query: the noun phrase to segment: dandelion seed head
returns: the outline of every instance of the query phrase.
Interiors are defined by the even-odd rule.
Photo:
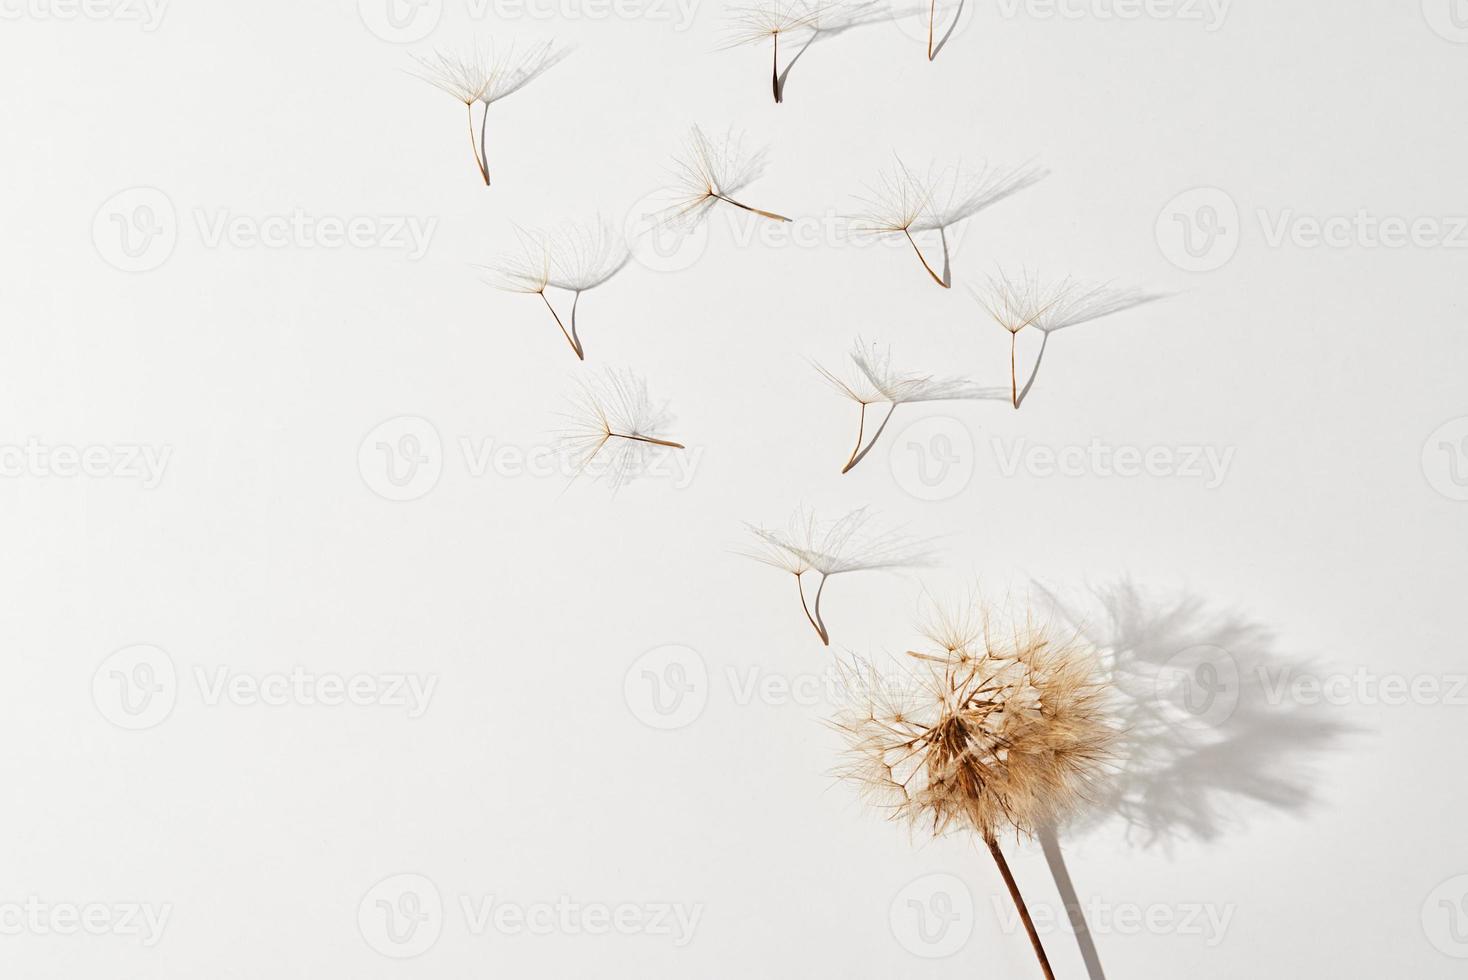
[[[550,237],[550,285],[577,292],[583,292],[601,285],[626,266],[630,259],[630,251],[624,237],[602,219],[590,224],[566,226]]]
[[[729,8],[728,16],[729,46],[758,43],[780,35],[815,30],[824,6],[797,0],[764,0],[756,4]]]
[[[484,267],[489,274],[489,281],[498,288],[511,292],[541,295],[551,282],[553,245],[551,236],[543,232],[515,227],[519,245],[518,251],[506,253],[496,257]]]
[[[750,184],[763,173],[766,150],[750,150],[745,147],[743,135],[732,131],[719,138],[710,138],[695,124],[690,133],[683,152],[675,158],[673,195],[674,203],[662,212],[662,222],[691,226],[703,218],[719,197],[732,195]]]
[[[891,366],[890,348],[866,344],[858,337],[848,355],[855,371],[844,377],[817,365],[818,372],[839,392],[852,400],[864,405],[882,402],[896,404],[950,400],[973,400],[1008,397],[1001,389],[981,387],[966,379],[954,377],[947,378],[901,372]]]
[[[898,159],[892,167],[881,172],[860,198],[866,209],[853,218],[853,230],[871,234],[931,231],[948,228],[1043,178],[1045,171],[1030,164],[1008,169],[986,166],[971,170],[954,167],[930,166],[926,172],[918,173]]]
[[[832,722],[848,746],[837,774],[855,784],[863,796],[891,816],[938,834],[967,829],[991,841],[1007,830],[1030,835],[1086,800],[1106,772],[1115,733],[1094,649],[1075,637],[1053,631],[1027,614],[1015,622],[996,623],[992,610],[982,606],[923,628],[934,648],[909,652],[904,668],[886,673],[860,661],[847,666],[845,703]]]
[[[604,480],[615,490],[643,474],[652,460],[661,454],[676,450],[644,441],[648,439],[667,440],[666,430],[673,420],[665,405],[652,401],[645,380],[626,370],[609,369],[581,383],[567,415],[568,425],[559,438],[559,450],[570,460],[577,473],[589,475],[593,481]]]
[[[814,570],[828,576],[851,572],[921,566],[931,562],[930,542],[912,540],[897,530],[875,531],[873,527],[874,517],[866,508],[860,508],[832,522],[822,522],[813,509],[799,508],[785,529],[777,530],[747,525],[761,547],[749,557],[794,572],[796,568]]]
[[[420,67],[418,76],[466,105],[471,105],[477,102],[489,105],[514,93],[564,58],[569,53],[569,49],[557,49],[553,42],[544,42],[519,51],[510,45],[497,53],[493,46],[481,51],[477,43],[467,52],[437,51],[426,57],[412,56]]]
[[[1052,289],[1053,299],[1034,320],[1034,327],[1046,333],[1098,319],[1127,309],[1163,298],[1163,294],[1153,293],[1134,287],[1114,287],[1109,284],[1082,283],[1067,280],[1062,284]]]

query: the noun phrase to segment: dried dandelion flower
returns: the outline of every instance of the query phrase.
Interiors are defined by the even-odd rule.
[[[744,149],[742,135],[731,132],[717,140],[709,139],[696,124],[692,129],[684,153],[675,159],[675,203],[664,212],[664,221],[691,227],[708,214],[718,200],[771,220],[789,222],[790,218],[741,203],[731,196],[757,179],[763,173],[765,150],[749,152]]]
[[[686,446],[664,437],[663,432],[672,420],[665,405],[653,402],[648,393],[646,382],[629,371],[606,370],[600,378],[582,382],[571,413],[567,416],[572,425],[561,434],[560,449],[571,461],[577,474],[590,472],[594,479],[606,479],[613,489],[619,488],[643,473],[656,453],[671,449],[682,450]]]
[[[488,107],[519,90],[565,57],[568,51],[554,48],[553,42],[546,42],[517,53],[512,46],[497,56],[492,46],[488,52],[481,52],[476,43],[467,54],[437,51],[430,57],[413,56],[422,71],[414,74],[465,104],[468,116],[469,136],[476,166],[485,185],[490,184],[485,141]],[[483,107],[476,138],[473,108],[476,103]]]
[[[861,662],[846,666],[846,705],[832,722],[849,747],[838,775],[856,783],[864,796],[891,816],[939,836],[952,831],[975,833],[986,844],[1015,902],[1046,976],[1054,979],[1045,952],[998,842],[1002,833],[1032,836],[1088,797],[1092,787],[1104,774],[1115,734],[1094,650],[1075,636],[1056,635],[1028,614],[1012,622],[999,622],[989,608],[979,604],[958,614],[940,614],[923,630],[928,648],[908,653],[908,669],[889,676]]]
[[[745,526],[756,540],[756,549],[745,553],[748,557],[790,573],[795,577],[806,618],[824,645],[830,645],[830,635],[821,613],[820,604],[825,584],[830,577],[860,571],[886,570],[924,565],[930,561],[929,542],[915,541],[896,531],[873,532],[870,527],[872,516],[865,508],[860,508],[829,524],[821,523],[814,510],[797,509],[786,530],[771,530],[750,523]],[[803,575],[812,571],[820,578],[812,602],[806,603]]]
[[[812,6],[800,0],[765,0],[755,5],[730,8],[729,19],[731,24],[729,46],[763,43],[768,40],[772,42],[772,91],[775,104],[783,103],[783,85],[779,67],[779,43],[781,35],[806,35],[806,45],[814,38],[821,11],[820,6]]]
[[[1000,389],[983,388],[963,378],[937,378],[930,375],[906,374],[894,370],[890,363],[890,349],[869,347],[858,338],[849,354],[856,371],[847,378],[816,364],[817,370],[834,389],[860,405],[859,427],[856,443],[841,472],[849,472],[871,451],[899,405],[906,403],[957,400],[978,400],[1004,397]],[[866,410],[869,405],[887,403],[889,408],[875,432],[863,446]]]
[[[487,266],[493,284],[506,291],[539,295],[578,359],[585,359],[584,348],[577,329],[576,317],[580,294],[603,284],[628,264],[630,253],[624,239],[599,218],[593,225],[566,225],[552,233],[515,229],[521,251],[500,256]],[[573,293],[569,330],[547,297],[546,291],[550,286]]]
[[[1037,182],[1045,176],[1045,170],[1029,164],[1009,169],[984,167],[971,171],[952,168],[930,167],[926,174],[918,174],[898,159],[892,169],[880,173],[861,200],[867,208],[851,220],[854,232],[876,235],[904,234],[933,281],[946,289],[952,285],[946,230],[1003,199]],[[943,253],[943,271],[941,275],[930,265],[913,237],[913,232],[938,231]]]

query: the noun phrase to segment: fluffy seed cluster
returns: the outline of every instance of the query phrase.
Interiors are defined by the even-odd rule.
[[[895,818],[929,829],[936,836],[952,830],[969,830],[992,842],[1008,829],[1030,836],[1089,796],[1089,786],[1103,775],[1114,734],[1093,650],[1075,638],[1060,639],[1029,616],[1002,626],[983,605],[960,616],[939,615],[924,632],[931,648],[907,653],[909,668],[893,676],[862,662],[846,667],[848,703],[832,722],[848,743],[847,759],[837,774],[858,784],[865,797]]]

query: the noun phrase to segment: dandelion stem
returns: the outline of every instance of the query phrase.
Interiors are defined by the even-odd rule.
[[[638,435],[610,432],[608,436],[634,441],[672,448],[685,449],[684,445],[676,442]]]
[[[937,274],[927,262],[908,229],[904,228],[903,232],[914,249],[918,257],[924,268],[936,283],[944,288],[949,288],[950,284]]]
[[[814,614],[806,602],[803,589],[803,578],[801,574],[796,574],[797,582],[803,609],[808,619],[824,645],[829,646],[829,634],[820,616],[819,605],[820,599],[827,577],[823,573],[814,600]]]
[[[467,102],[466,107],[468,118],[468,126],[471,149],[478,169],[487,187],[490,183],[486,165],[481,155],[481,150],[476,143],[473,122],[473,102]],[[481,131],[480,140],[482,143],[483,133],[483,127],[481,123]]]
[[[936,7],[936,0],[930,0],[930,11],[928,41],[928,59],[931,63],[934,57],[933,45],[934,35],[934,23]]]
[[[1017,385],[1016,360],[1016,354],[1017,332],[1011,332],[1011,368],[1012,390],[1012,399],[1013,407],[1017,409],[1019,406],[1019,401]]]
[[[843,470],[843,474],[858,465],[872,449],[886,427],[900,402],[892,402],[885,416],[865,448],[860,450],[847,465]]]
[[[990,837],[985,837],[985,841],[995,862],[999,869],[1013,901],[1016,906],[1038,959],[1046,980],[1054,980],[1054,975],[1028,909],[1010,869],[996,840]]]
[[[584,360],[584,353],[581,347],[565,326],[542,290],[538,293],[555,320],[563,335],[579,359]]]
[[[782,215],[752,207],[741,203],[719,193],[710,191],[709,196],[725,202],[745,210],[774,220],[786,222],[791,222],[791,219]]]

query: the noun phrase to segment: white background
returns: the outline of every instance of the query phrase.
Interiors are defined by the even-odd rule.
[[[459,0],[427,8],[416,43],[391,44],[368,29],[356,2],[170,3],[150,30],[107,3],[73,17],[53,0],[5,0],[0,33],[3,308],[0,445],[169,449],[161,483],[10,467],[0,483],[4,657],[0,904],[149,903],[172,911],[156,945],[128,933],[54,935],[0,921],[5,975],[41,978],[238,976],[1037,977],[989,859],[961,838],[929,843],[883,821],[828,775],[839,748],[826,705],[742,699],[734,678],[818,676],[832,662],[803,621],[787,577],[741,557],[741,520],[779,524],[801,502],[834,516],[859,505],[942,545],[935,568],[834,581],[825,602],[837,649],[882,655],[907,649],[923,592],[1022,589],[1032,577],[1074,594],[1129,578],[1156,596],[1192,596],[1267,632],[1272,653],[1380,675],[1461,674],[1466,454],[1462,250],[1270,241],[1278,221],[1368,214],[1451,225],[1463,203],[1464,47],[1442,3],[1251,3],[1105,18],[1110,6],[970,3],[936,63],[925,61],[920,22],[874,24],[812,46],[792,73],[784,106],[770,103],[765,48],[721,50],[724,9],[705,0],[682,31],[674,8],[636,6],[633,17],[475,15]],[[1448,928],[1468,867],[1460,758],[1464,705],[1380,705],[1356,696],[1325,711],[1350,734],[1293,754],[1286,807],[1220,792],[1217,835],[1149,847],[1114,823],[1066,841],[1082,899],[1120,906],[1231,909],[1221,943],[1177,929],[1095,929],[1110,977],[1456,977],[1468,949]],[[512,221],[536,228],[600,213],[619,225],[658,184],[692,123],[771,146],[768,170],[743,196],[817,228],[891,160],[1040,161],[1052,176],[965,225],[951,292],[933,287],[906,248],[741,239],[750,226],[716,215],[704,250],[675,272],[632,265],[580,304],[588,364],[577,364],[535,298],[494,292],[473,268],[513,242]],[[891,343],[898,365],[1006,384],[1007,340],[965,293],[997,264],[1139,285],[1172,297],[1056,336],[1024,409],[993,403],[904,407],[872,457],[840,477],[856,410],[823,387],[806,358],[837,363],[855,335]],[[703,455],[687,488],[649,479],[613,495],[598,483],[468,471],[459,440],[545,448],[577,376],[606,364],[636,368],[677,416],[670,433]],[[566,40],[574,55],[490,112],[491,189],[478,184],[455,102],[406,73],[410,54],[472,39]],[[702,905],[696,932],[680,949],[669,935],[474,934],[459,907],[463,897],[501,901]],[[299,666],[318,675],[432,674],[438,686],[421,718],[400,707],[207,703],[195,671],[263,676]],[[256,222],[298,209],[316,217],[437,220],[421,260],[391,248],[209,246],[200,227],[224,214]],[[1207,447],[1234,453],[1225,477],[1004,474],[993,443],[1053,447]],[[357,450],[376,425],[403,416],[427,418],[440,437],[438,485],[407,503],[383,500]],[[414,960],[391,959],[358,923],[375,883],[398,874],[424,875],[444,903],[436,940]],[[166,651],[177,681],[170,715],[128,732],[92,679],[113,652],[140,643]],[[974,903],[952,957],[926,960],[897,921],[910,883],[939,872],[960,878]],[[673,731],[650,727],[634,693],[647,652],[672,643],[697,651],[703,711]],[[933,502],[915,493],[898,422],[957,418],[968,484]],[[121,271],[113,215],[131,216],[137,186],[163,192],[178,240],[144,271]],[[1228,201],[1197,273],[1166,232]],[[1058,902],[1038,849],[1009,845],[1017,875],[1037,908]],[[1084,975],[1073,941],[1046,936],[1060,977]],[[1260,739],[1259,766],[1297,748]]]

